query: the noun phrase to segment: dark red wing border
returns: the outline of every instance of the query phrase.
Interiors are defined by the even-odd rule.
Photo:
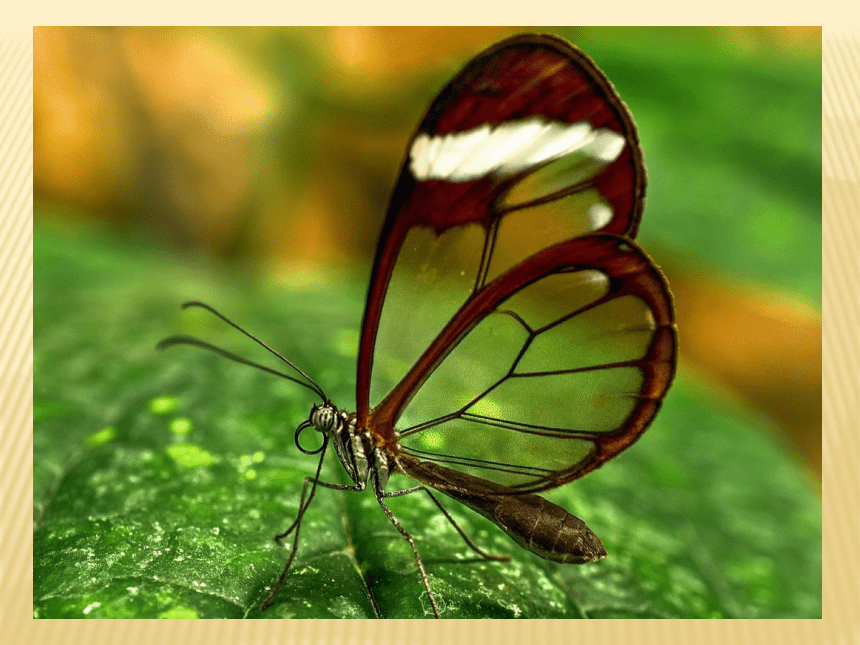
[[[497,125],[506,121],[539,116],[566,124],[586,120],[595,128],[607,128],[624,135],[626,144],[620,156],[591,182],[611,205],[614,216],[600,231],[633,237],[636,233],[644,204],[645,176],[636,130],[630,114],[606,77],[586,55],[562,39],[546,35],[521,35],[503,41],[489,48],[470,61],[438,95],[411,141],[384,222],[373,267],[362,326],[357,369],[357,410],[359,426],[366,427],[370,414],[369,393],[374,351],[383,303],[400,249],[410,229],[417,226],[433,228],[438,234],[453,227],[475,224],[488,228],[500,213],[499,200],[515,178],[502,181],[492,177],[454,183],[441,180],[415,181],[409,169],[409,152],[418,134],[441,135],[470,130],[487,123]]]

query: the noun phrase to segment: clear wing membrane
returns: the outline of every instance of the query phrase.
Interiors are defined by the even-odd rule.
[[[553,487],[589,471],[637,439],[653,416],[674,374],[675,336],[671,299],[661,273],[633,242],[644,200],[644,172],[633,120],[605,77],[583,53],[553,37],[527,36],[507,40],[471,61],[436,98],[410,145],[380,238],[365,314],[358,363],[358,423],[398,450],[524,491]]]

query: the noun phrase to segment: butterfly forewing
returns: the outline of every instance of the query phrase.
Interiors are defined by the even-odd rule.
[[[605,77],[586,56],[561,39],[530,35],[509,39],[475,57],[438,95],[409,145],[377,249],[360,342],[357,391],[359,423],[367,426],[371,408],[398,382],[460,306],[477,289],[543,248],[597,230],[624,235],[634,235],[642,209],[645,178],[635,129],[631,117]]]
[[[671,300],[661,274],[629,238],[635,234],[643,205],[645,177],[633,120],[607,80],[586,56],[562,40],[543,36],[524,36],[507,40],[473,59],[437,97],[409,145],[377,251],[362,332],[358,370],[358,423],[397,450],[523,491],[552,487],[583,474],[631,443],[646,428],[672,378],[675,348]]]

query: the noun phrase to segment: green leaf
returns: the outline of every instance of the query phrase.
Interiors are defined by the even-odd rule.
[[[252,279],[198,262],[193,264],[140,242],[89,234],[68,238],[37,226],[35,248],[34,377],[34,616],[44,618],[276,618],[374,617],[374,603],[383,617],[428,617],[430,607],[410,549],[378,507],[372,495],[319,489],[302,525],[299,554],[268,612],[258,610],[289,555],[271,539],[295,519],[304,477],[312,475],[317,463],[293,446],[293,429],[306,418],[315,396],[295,384],[187,346],[155,351],[159,339],[177,333],[193,334],[247,357],[277,366],[260,348],[205,312],[177,307],[185,299],[206,299],[307,370],[343,408],[352,406],[356,335],[366,280],[333,276],[320,287],[285,290],[255,287]],[[487,562],[476,557],[423,494],[390,499],[391,509],[416,539],[445,618],[770,617],[821,617],[821,518],[817,494],[788,452],[757,419],[738,413],[682,373],[655,423],[638,444],[600,470],[549,496],[585,521],[604,540],[609,558],[583,566],[553,564],[521,550],[491,523],[448,499],[447,507],[472,540],[490,552],[513,555],[512,562]],[[328,482],[346,482],[342,468],[329,462],[322,473]],[[399,476],[388,487],[410,485]]]

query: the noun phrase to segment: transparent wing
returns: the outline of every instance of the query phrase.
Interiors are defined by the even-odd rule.
[[[359,423],[367,423],[370,411],[400,379],[461,305],[484,285],[541,249],[596,230],[634,236],[643,207],[645,178],[634,122],[609,82],[587,56],[563,40],[548,36],[529,35],[510,38],[478,55],[439,93],[410,143],[380,237],[365,310],[358,360],[357,401]],[[378,343],[385,351],[375,352]]]
[[[644,200],[644,172],[633,120],[607,80],[586,56],[562,40],[543,36],[525,36],[506,40],[474,58],[440,93],[411,141],[380,238],[363,322],[358,365],[358,422],[391,446],[525,491],[560,485],[600,464],[637,438],[655,413],[674,371],[675,342],[671,299],[661,274],[633,243]]]
[[[402,380],[372,413],[372,428],[396,425],[400,450],[424,460],[433,460],[518,490],[534,491],[556,486],[588,472],[636,441],[652,419],[674,375],[676,344],[673,310],[664,279],[645,254],[627,239],[597,233],[563,243],[541,252],[493,281],[458,312]]]

